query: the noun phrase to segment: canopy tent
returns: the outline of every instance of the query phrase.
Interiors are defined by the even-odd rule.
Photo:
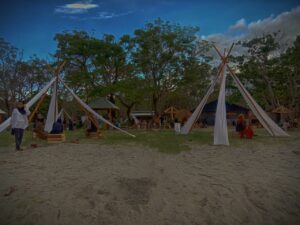
[[[215,115],[216,115],[218,99],[206,103],[198,120],[199,121],[203,122],[208,125],[214,125],[215,121]],[[235,121],[239,114],[249,115],[250,109],[247,107],[246,107],[226,101],[225,103],[227,118],[227,122],[229,119],[232,125],[232,121]],[[194,110],[191,111],[194,112]]]
[[[249,108],[236,104],[232,103],[226,101],[225,106],[226,104],[226,109],[227,115],[233,113],[231,114],[242,113],[247,113],[249,112]],[[212,101],[211,101],[206,104],[203,109],[203,113],[215,113],[217,108],[217,103],[218,103],[217,99]]]
[[[91,114],[96,118],[102,121],[112,127],[130,136],[135,137],[135,136],[126,131],[122,129],[117,127],[113,124],[104,118],[96,112],[89,106],[84,102],[65,84],[61,78],[60,79],[59,73],[64,65],[66,63],[63,63],[59,68],[57,71],[54,71],[55,77],[36,95],[25,105],[29,108],[31,108],[51,87],[53,88],[47,118],[45,126],[45,131],[49,132],[51,129],[54,122],[58,118],[57,95],[57,89],[59,82],[63,84],[63,85],[66,89],[74,98],[79,104],[83,110]],[[0,132],[1,132],[10,126],[11,121],[11,117],[8,118],[8,119],[3,122],[0,126]],[[36,111],[36,107],[34,111]]]
[[[216,114],[214,130],[214,145],[229,145],[227,127],[226,113],[225,98],[226,74],[226,70],[228,70],[230,75],[233,79],[243,97],[250,108],[259,121],[268,132],[271,136],[289,136],[286,132],[279,127],[267,114],[256,102],[250,94],[243,85],[227,62],[228,58],[233,47],[233,43],[228,52],[223,55],[220,52],[214,45],[214,47],[221,59],[221,61],[216,78],[213,81],[207,92],[197,107],[192,115],[184,125],[181,130],[181,134],[188,134],[191,130],[194,124],[198,119],[209,97],[214,90],[214,88],[217,82],[220,81],[220,87]]]

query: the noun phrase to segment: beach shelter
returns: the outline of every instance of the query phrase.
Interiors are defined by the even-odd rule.
[[[289,136],[286,132],[277,125],[258,104],[253,98],[243,85],[237,76],[234,71],[228,64],[228,58],[232,49],[234,44],[233,43],[228,52],[223,54],[214,46],[215,49],[221,59],[221,62],[219,66],[217,75],[210,86],[207,92],[197,107],[192,115],[184,125],[181,130],[181,134],[188,134],[193,127],[194,123],[198,120],[205,105],[209,97],[214,90],[215,85],[219,80],[220,84],[220,87],[218,99],[217,109],[215,117],[214,134],[214,145],[229,145],[227,127],[226,113],[225,98],[226,76],[226,70],[228,70],[229,74],[233,79],[238,89],[242,95],[249,107],[262,125],[266,129],[270,135],[275,136]]]
[[[281,105],[281,106],[278,107],[272,110],[273,113],[286,114],[292,113],[292,110],[289,109]]]
[[[178,110],[178,109],[172,106],[170,106],[170,107],[164,110],[164,114],[169,114],[170,115],[171,121],[173,121],[176,114]]]
[[[98,97],[89,103],[89,106],[94,110],[97,112],[104,111],[106,111],[110,122],[113,118],[113,112],[121,110],[118,107],[110,101],[105,97]]]
[[[57,120],[58,116],[57,93],[58,85],[60,82],[63,86],[72,96],[79,104],[82,110],[107,124],[112,127],[130,136],[135,137],[135,136],[126,131],[122,129],[117,127],[109,121],[104,118],[95,111],[87,104],[80,99],[64,82],[60,77],[59,74],[66,62],[64,62],[56,71],[50,67],[51,71],[53,71],[55,76],[51,80],[44,88],[29,101],[26,105],[29,109],[39,100],[38,104],[33,111],[31,116],[28,121],[30,121],[37,110],[43,99],[50,88],[52,89],[50,102],[46,121],[45,126],[45,131],[50,132],[52,128],[54,122]],[[6,120],[0,124],[0,132],[1,132],[10,126],[11,120],[11,116]]]
[[[284,114],[288,114],[292,113],[292,110],[289,109],[284,106],[281,105],[272,110],[272,113],[275,113],[280,115],[280,122],[282,122],[284,118],[283,116]]]

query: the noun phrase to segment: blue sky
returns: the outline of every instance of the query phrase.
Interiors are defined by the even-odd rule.
[[[36,54],[41,57],[45,57],[50,53],[55,51],[56,45],[53,39],[55,34],[67,30],[84,30],[92,34],[97,37],[101,37],[105,33],[113,34],[118,37],[124,34],[132,34],[135,29],[143,27],[146,22],[152,21],[157,17],[184,25],[192,25],[200,27],[199,36],[212,36],[216,34],[235,35],[232,31],[246,32],[244,28],[253,25],[260,25],[262,21],[273,21],[282,14],[285,19],[283,12],[288,12],[300,5],[298,1],[290,0],[241,1],[243,0],[220,1],[212,0],[208,1],[194,0],[123,0],[48,0],[1,0],[0,5],[0,36],[17,47],[24,50],[24,54],[27,59],[31,54]],[[288,20],[299,20],[299,12],[293,14],[293,18]]]

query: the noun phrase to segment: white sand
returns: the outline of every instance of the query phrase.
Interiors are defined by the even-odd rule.
[[[164,154],[154,150],[140,146],[105,146],[90,144],[62,144],[19,152],[15,152],[11,149],[0,150],[0,225],[19,225],[23,224],[54,225],[64,224],[69,225],[115,224],[134,225],[181,225],[185,224],[230,225],[240,224],[263,225],[273,224],[284,225],[300,225],[300,140],[295,140],[287,146],[279,143],[272,146],[261,145],[250,145],[244,148],[224,147],[218,147],[205,145],[199,146],[193,146],[193,150],[175,155]],[[3,195],[13,186],[16,190],[8,196]]]

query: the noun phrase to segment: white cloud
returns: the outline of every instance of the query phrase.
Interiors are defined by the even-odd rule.
[[[260,36],[263,34],[281,31],[277,37],[278,40],[281,45],[288,45],[292,44],[294,40],[295,40],[297,35],[300,35],[300,6],[288,12],[284,12],[275,17],[273,15],[265,19],[256,21],[249,24],[248,27],[249,32],[245,38],[250,39],[254,37]]]
[[[97,4],[92,4],[93,0],[85,0],[87,1],[77,2],[73,3],[64,5],[62,6],[58,6],[55,10],[56,13],[75,14],[79,14],[88,12],[89,9],[91,9],[99,7],[99,5]]]
[[[108,12],[102,11],[104,12],[99,12],[98,15],[94,16],[85,17],[71,16],[67,16],[70,18],[76,20],[104,20],[111,19],[128,15],[133,13],[135,11],[131,11],[120,13]]]
[[[101,20],[106,19],[110,19],[114,18],[128,15],[134,12],[132,11],[127,11],[129,12],[119,13],[115,13],[111,12],[113,13],[107,12],[101,12],[97,15],[99,16],[93,17],[91,18],[93,19],[97,19]]]
[[[280,31],[276,37],[281,47],[280,51],[284,51],[288,46],[292,45],[298,35],[300,35],[300,6],[295,8],[290,11],[282,13],[276,16],[272,15],[270,17],[252,22],[247,25],[245,20],[241,19],[237,21],[234,25],[228,27],[228,31],[224,34],[214,34],[206,36],[204,40],[215,42],[217,46],[221,49],[227,48],[228,49],[233,42],[249,40],[266,34]],[[240,46],[235,46],[232,51],[233,55],[240,55],[245,53],[245,49]],[[236,30],[243,31],[236,36]],[[211,52],[212,56],[216,53]]]
[[[236,43],[237,41],[241,40],[242,37],[240,36],[232,36],[219,33],[220,34],[216,34],[205,36],[205,38],[204,39],[213,43],[218,48],[221,53],[223,53],[226,48],[226,52],[228,51],[232,44],[232,43]],[[212,48],[206,53],[206,55],[214,58],[214,60],[212,62],[213,65],[218,65],[220,62],[220,58],[217,52]],[[246,49],[240,46],[234,46],[230,54],[230,55],[237,56],[244,54],[245,52],[246,54]]]
[[[230,30],[234,31],[239,30],[247,29],[247,25],[245,20],[246,19],[242,18],[241,19],[237,21],[234,25],[230,26],[229,29]]]

